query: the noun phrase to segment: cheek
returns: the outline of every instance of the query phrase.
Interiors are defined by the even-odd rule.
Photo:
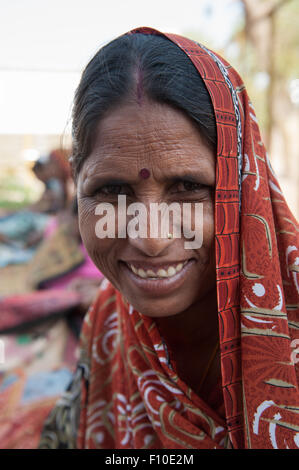
[[[201,232],[203,236],[203,245],[209,245],[213,241],[214,237],[214,205],[212,199],[203,203],[195,203],[197,207],[192,203],[191,216],[190,218],[190,210],[188,210],[185,215],[185,211],[182,220],[182,224],[188,232],[188,228],[191,228],[192,231],[197,233]]]
[[[97,267],[104,275],[108,279],[117,287],[118,268],[115,262],[121,243],[118,238],[99,238],[96,233],[96,225],[100,218],[100,216],[95,213],[95,209],[98,203],[95,203],[90,200],[82,198],[78,200],[79,226],[82,240],[89,255],[92,260]]]
[[[86,247],[93,238],[95,234],[95,224],[96,222],[95,209],[92,204],[84,200],[80,199],[78,201],[78,208],[79,228],[83,242]]]
[[[110,250],[111,244],[113,244],[113,239],[105,238],[107,239],[101,239],[97,237],[96,232],[96,224],[99,218],[95,213],[96,204],[84,199],[79,199],[78,202],[79,227],[82,240],[86,248],[89,255],[98,268],[101,270],[103,269],[103,259],[106,259],[108,254]]]

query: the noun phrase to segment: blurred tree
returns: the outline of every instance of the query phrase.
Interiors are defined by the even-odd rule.
[[[243,79],[255,109],[264,142],[275,170],[278,174],[284,191],[295,215],[299,216],[299,149],[298,145],[299,121],[299,32],[298,24],[299,12],[299,0],[223,0],[228,15],[231,15],[231,24],[232,30],[229,38],[224,37],[220,48],[219,36],[213,28],[201,28],[186,35],[210,47],[229,61],[238,71]],[[213,24],[212,20],[217,12],[217,2],[206,2],[209,7],[205,13],[205,20],[207,24]]]
[[[232,38],[239,44],[242,53],[243,69],[243,76],[249,83],[250,94],[257,109],[257,114],[261,121],[263,136],[267,149],[272,153],[275,134],[279,133],[284,143],[285,152],[282,173],[290,174],[291,157],[292,153],[289,149],[289,140],[285,125],[286,116],[294,111],[294,105],[290,100],[289,82],[299,76],[299,59],[298,55],[299,33],[298,24],[299,2],[291,0],[239,0],[244,6],[244,23]]]

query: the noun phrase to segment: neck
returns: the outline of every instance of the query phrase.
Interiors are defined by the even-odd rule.
[[[215,345],[219,337],[218,330],[218,317],[217,298],[216,285],[215,288],[204,297],[184,311],[176,315],[170,317],[156,318],[155,320],[161,335],[173,348],[178,347],[190,348],[197,347],[205,347],[208,342],[210,345],[212,340]]]

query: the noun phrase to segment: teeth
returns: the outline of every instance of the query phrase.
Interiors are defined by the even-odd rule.
[[[175,268],[171,266],[171,267],[168,268],[167,275],[169,276],[173,276],[177,272]]]
[[[144,278],[148,277],[147,276],[146,272],[142,269],[138,269],[138,270],[137,274],[141,277]]]
[[[152,270],[150,269],[145,271],[145,270],[140,268],[138,269],[132,265],[129,265],[132,271],[137,275],[142,278],[162,278],[171,277],[182,270],[184,266],[189,262],[187,261],[183,262],[185,263],[180,263],[176,265],[172,266],[170,266],[167,270],[160,268],[156,273]]]
[[[167,272],[163,269],[159,269],[157,273],[158,277],[168,277],[168,276]]]
[[[155,275],[154,271],[150,270],[147,270],[146,273],[148,277],[156,277],[156,273]]]

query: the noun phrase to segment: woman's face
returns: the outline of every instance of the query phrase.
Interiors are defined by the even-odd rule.
[[[203,299],[215,286],[214,220],[215,156],[193,123],[184,113],[164,104],[146,102],[141,104],[126,104],[110,112],[98,125],[94,146],[91,153],[81,168],[77,184],[81,236],[90,256],[98,268],[140,313],[153,317],[172,316],[182,312]],[[142,203],[149,212],[151,203],[178,203],[181,209],[186,202],[191,208],[192,229],[195,229],[195,203],[201,203],[203,208],[203,220],[197,230],[202,230],[203,240],[201,247],[186,248],[185,242],[190,240],[178,235],[172,238],[164,237],[151,237],[149,226],[153,222],[149,216],[146,220],[148,227],[148,236],[117,238],[118,226],[122,223],[118,214],[118,195],[126,196],[126,204]],[[115,208],[116,228],[116,237],[100,239],[96,233],[96,225],[101,217],[95,213],[98,205],[107,202]],[[140,169],[147,169],[146,179],[140,173]],[[170,234],[174,230],[170,223]],[[127,222],[134,216],[127,216]],[[184,218],[180,224],[183,229]]]

